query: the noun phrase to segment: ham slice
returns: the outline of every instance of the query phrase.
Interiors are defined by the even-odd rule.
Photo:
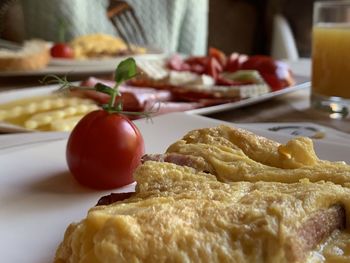
[[[133,87],[122,85],[119,89],[122,95],[123,107],[125,111],[144,111],[149,105],[153,105],[160,102],[168,101],[172,99],[172,95],[170,91],[165,90],[161,91],[151,88],[141,88]],[[108,103],[110,96],[102,93],[91,90],[77,90],[72,92],[75,96],[86,97],[95,100],[97,103],[102,104]],[[108,86],[112,87],[116,84],[114,81],[98,79],[96,78],[90,78],[80,84],[83,87],[92,87],[98,83],[102,83]]]

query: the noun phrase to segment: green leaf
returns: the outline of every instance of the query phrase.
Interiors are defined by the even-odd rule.
[[[98,83],[94,86],[96,91],[110,95],[113,95],[111,94],[115,91],[112,90],[114,89],[106,85],[101,83]]]
[[[119,84],[134,77],[137,73],[137,69],[135,60],[132,58],[127,58],[127,59],[122,61],[118,66],[115,72],[115,81]]]

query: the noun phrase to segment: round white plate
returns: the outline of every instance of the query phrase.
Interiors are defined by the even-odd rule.
[[[51,66],[75,66],[88,67],[107,66],[111,65],[115,66],[123,60],[129,57],[133,57],[136,60],[146,60],[163,59],[165,58],[165,54],[161,53],[155,53],[153,54],[145,54],[129,55],[107,58],[100,58],[78,59],[72,59],[56,58],[52,58],[49,64]]]

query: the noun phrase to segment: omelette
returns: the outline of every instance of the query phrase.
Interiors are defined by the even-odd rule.
[[[167,159],[179,159],[180,156],[183,161],[189,160],[192,164],[186,164],[191,166],[206,170],[217,177],[221,182],[246,181],[254,182],[259,181],[265,181],[291,183],[297,182],[301,179],[306,178],[312,182],[321,181],[329,181],[345,186],[350,183],[350,166],[342,162],[332,162],[324,160],[320,160],[315,153],[312,140],[306,137],[297,137],[284,144],[279,143],[257,135],[242,129],[222,125],[217,127],[194,130],[185,135],[183,138],[171,145],[166,151]],[[154,159],[155,155],[151,155],[144,157],[147,159]]]
[[[293,139],[285,145],[280,144],[239,129],[223,126],[192,131],[170,146],[165,154],[145,156],[143,164],[139,166],[134,175],[137,184],[135,193],[115,194],[103,199],[105,201],[90,209],[85,219],[68,227],[63,240],[56,252],[54,263],[148,262],[350,262],[350,241],[348,216],[350,212],[350,189],[346,187],[350,168],[344,163],[319,160],[314,152],[312,142],[306,138]]]

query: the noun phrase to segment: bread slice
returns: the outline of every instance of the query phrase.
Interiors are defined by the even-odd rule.
[[[50,58],[49,47],[45,41],[37,40],[28,40],[23,44],[23,48],[18,51],[14,51],[5,49],[0,49],[0,71],[25,71],[36,70],[44,68],[49,64]]]
[[[164,162],[147,161],[137,169],[135,176],[137,183],[136,193],[125,200],[92,208],[85,219],[79,223],[73,224],[68,228],[63,241],[56,253],[55,262],[215,262],[304,262],[312,250],[334,230],[345,228],[345,217],[350,207],[350,189],[331,183],[311,183],[307,180],[290,184],[271,182],[235,182],[230,184],[219,182],[213,175],[196,171],[195,169]]]

